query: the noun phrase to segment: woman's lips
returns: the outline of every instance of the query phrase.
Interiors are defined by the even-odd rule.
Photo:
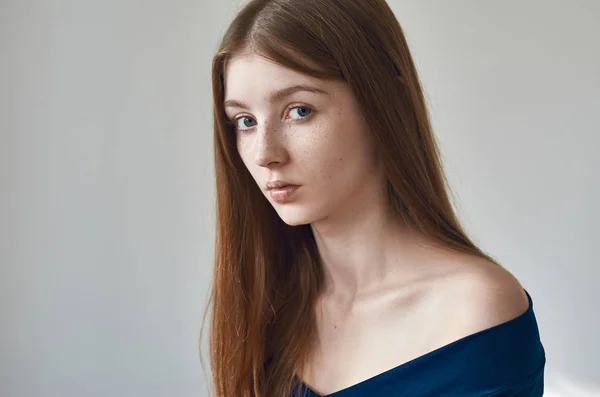
[[[274,201],[281,202],[286,201],[290,199],[301,186],[295,185],[289,185],[282,188],[274,188],[269,190],[270,194]]]

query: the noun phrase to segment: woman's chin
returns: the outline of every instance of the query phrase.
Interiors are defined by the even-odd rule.
[[[315,218],[314,214],[299,208],[279,208],[275,208],[283,222],[290,226],[297,226],[309,224],[313,222]]]

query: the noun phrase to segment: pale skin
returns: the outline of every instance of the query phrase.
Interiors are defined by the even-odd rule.
[[[481,258],[444,249],[431,240],[402,226],[390,216],[383,188],[384,178],[375,153],[368,140],[369,128],[362,117],[351,89],[343,82],[318,80],[276,64],[256,55],[245,55],[231,59],[225,73],[225,112],[238,127],[236,134],[238,151],[245,165],[282,220],[290,225],[311,224],[326,273],[326,287],[316,307],[318,338],[307,369],[299,377],[314,391],[326,395],[346,388],[473,333],[510,320],[527,311],[528,300],[518,280],[507,270]],[[301,186],[290,200],[283,202],[274,201],[265,187],[267,182],[278,179]],[[281,90],[297,86],[304,87],[286,91]]]

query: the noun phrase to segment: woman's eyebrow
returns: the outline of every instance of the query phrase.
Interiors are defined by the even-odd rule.
[[[321,94],[328,95],[330,94],[327,91],[313,86],[307,85],[294,85],[274,92],[269,95],[268,100],[271,104],[272,103],[279,101],[297,92],[303,91]],[[242,102],[234,99],[224,101],[224,107],[232,107],[247,108],[249,107]]]

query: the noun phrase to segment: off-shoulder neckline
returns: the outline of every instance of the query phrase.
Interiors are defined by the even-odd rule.
[[[481,337],[487,334],[509,326],[520,321],[524,318],[532,315],[533,311],[533,302],[532,298],[526,289],[523,289],[527,296],[529,304],[527,310],[516,317],[488,328],[476,332],[463,337],[433,350],[390,369],[384,371],[369,378],[329,394],[323,395],[316,392],[296,376],[296,380],[300,383],[301,387],[306,390],[312,395],[320,397],[342,397],[346,394],[367,386],[372,383],[381,380],[384,378],[396,375],[400,371],[405,370],[433,357],[459,347],[472,339]]]

